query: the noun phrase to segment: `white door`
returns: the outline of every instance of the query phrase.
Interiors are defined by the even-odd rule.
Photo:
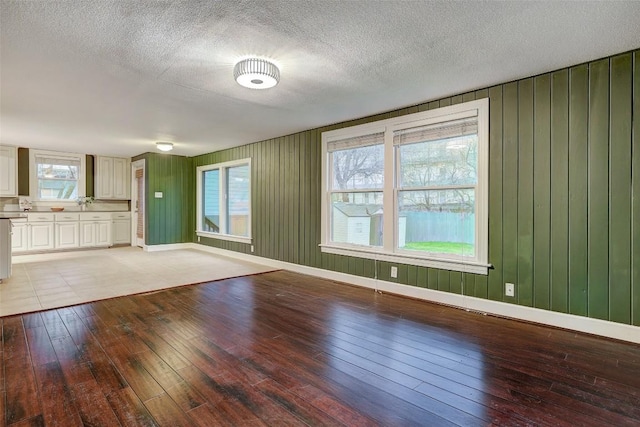
[[[145,237],[144,233],[145,227],[145,164],[144,159],[132,163],[131,195],[132,211],[132,219],[133,223],[131,228],[132,232],[132,236],[131,240],[132,246],[144,247],[145,243]]]

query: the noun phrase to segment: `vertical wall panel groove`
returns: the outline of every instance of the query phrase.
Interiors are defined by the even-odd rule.
[[[503,237],[503,281],[517,284],[518,280],[518,182],[519,178],[518,167],[518,83],[514,82],[504,85],[503,100],[503,203],[502,217]],[[516,302],[519,294],[517,285],[515,289],[516,293],[515,298],[505,297],[501,287],[500,298]]]
[[[633,112],[632,121],[633,125],[632,134],[632,227],[632,293],[631,297],[632,307],[632,319],[631,323],[636,326],[640,326],[640,51],[633,53]]]
[[[533,117],[533,79],[526,79],[518,82],[518,122],[517,177],[517,272],[516,286],[518,303],[527,306],[531,306],[533,302],[533,182],[533,160],[534,156],[533,139],[534,122]]]
[[[490,112],[489,159],[489,262],[494,266],[489,271],[487,297],[493,300],[501,300],[503,295],[503,178],[504,174],[503,161],[503,85],[489,88]]]
[[[609,211],[607,202],[609,198],[609,60],[605,59],[590,64],[589,81],[589,119],[588,196],[588,315],[600,319],[607,319],[609,306],[608,283],[609,245]]]
[[[564,70],[552,74],[551,129],[551,174],[550,178],[551,186],[551,245],[550,249],[551,265],[551,310],[563,312],[568,312],[568,294],[569,268],[568,263],[569,243],[568,239],[569,231],[569,136],[569,90],[568,71]]]
[[[631,319],[631,161],[632,155],[631,146],[632,68],[631,53],[611,58],[610,99],[610,165],[609,169],[610,177],[609,195],[610,199],[609,214],[609,275],[608,279],[609,301],[609,320],[624,323],[630,323]]]
[[[569,313],[578,315],[587,316],[587,213],[588,153],[587,149],[588,99],[588,65],[582,65],[570,69],[569,140]]]
[[[533,225],[533,266],[534,270],[533,275],[533,305],[538,308],[549,309],[550,305],[550,204],[551,156],[550,149],[551,91],[551,78],[548,74],[535,78],[534,83],[534,125],[533,204],[534,208]]]

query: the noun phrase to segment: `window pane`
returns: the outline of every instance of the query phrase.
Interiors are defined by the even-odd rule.
[[[73,180],[62,180],[42,179],[38,179],[38,199],[63,200],[74,200],[78,198],[77,189],[77,181]]]
[[[74,200],[78,198],[77,188],[78,186],[79,166],[68,164],[57,164],[52,160],[46,163],[37,163],[36,168],[38,188],[38,199],[61,200]]]
[[[473,185],[477,183],[477,135],[468,135],[432,141],[402,145],[398,147],[400,158],[400,164],[399,187],[417,187],[447,185]]]
[[[227,227],[227,234],[238,236],[248,236],[249,232],[249,212],[250,182],[249,175],[250,171],[248,165],[233,167],[226,169],[227,173],[227,210],[228,214]]]
[[[332,163],[333,177],[332,181],[333,189],[343,190],[352,189],[382,189],[383,185],[384,149],[384,145],[373,145],[364,147],[335,151],[331,153]]]
[[[444,254],[453,254],[466,257],[473,257],[475,253],[475,190],[470,189],[448,190],[400,191],[398,195],[399,217],[398,226],[398,248],[429,253]]]
[[[55,179],[71,179],[76,180],[79,174],[79,166],[75,165],[64,165],[48,163],[38,163],[37,166],[37,174],[38,178]]]
[[[369,192],[365,193],[332,193],[331,198],[331,242],[370,246],[382,246],[383,226],[383,196],[382,192]]]
[[[213,232],[217,233],[220,232],[219,225],[220,227],[219,182],[219,169],[215,169],[203,172],[202,179],[202,231]]]

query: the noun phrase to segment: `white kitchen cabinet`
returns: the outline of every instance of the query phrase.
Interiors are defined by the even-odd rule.
[[[79,247],[79,213],[54,213],[55,223],[55,249],[71,249]]]
[[[4,218],[0,218],[0,284],[5,279],[10,277],[12,272],[12,264],[11,253],[12,249],[10,244],[11,238],[11,223],[10,219]]]
[[[114,158],[113,171],[114,180],[113,181],[113,186],[114,198],[117,199],[130,200],[130,187],[131,171],[130,160],[125,158]]]
[[[75,248],[79,247],[79,224],[76,220],[76,222],[64,222],[55,224],[55,249],[68,249]]]
[[[108,247],[114,244],[130,244],[130,212],[61,212],[57,213],[41,212],[29,212],[26,218],[20,218],[12,219],[12,252],[17,254],[26,252],[95,247]]]
[[[54,238],[54,215],[51,213],[29,213],[27,216],[26,228],[27,226],[26,237],[26,251],[44,251],[54,249],[55,245]]]
[[[111,221],[97,221],[93,222],[85,221],[80,221],[80,233],[79,246],[82,247],[111,246]]]
[[[79,243],[80,247],[110,246],[112,238],[111,233],[111,213],[105,212],[97,212],[93,213],[81,213],[79,225],[80,227],[80,234]]]
[[[24,220],[12,220],[12,252],[15,253],[27,251],[29,247],[28,244],[28,224],[25,218]]]
[[[29,223],[28,236],[28,250],[38,251],[54,249],[54,222],[35,222],[33,223]]]
[[[79,223],[79,247],[90,247],[95,246],[95,231],[96,227],[94,222],[83,221]]]
[[[122,158],[101,156],[96,156],[95,171],[95,198],[100,199],[105,199],[126,200],[130,199],[130,160],[126,158]]]
[[[15,197],[18,195],[17,180],[17,147],[2,145],[0,148],[0,197]]]
[[[112,231],[113,235],[112,238],[112,242],[114,245],[125,244],[131,244],[131,216],[129,212],[119,212],[112,214],[113,226]]]
[[[98,221],[96,224],[96,237],[95,241],[97,246],[110,246],[112,241],[112,232],[111,230],[112,226],[111,221]]]

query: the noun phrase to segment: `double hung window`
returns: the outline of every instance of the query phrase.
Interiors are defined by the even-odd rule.
[[[70,201],[74,202],[85,195],[85,156],[77,154],[34,150],[30,150],[31,189],[30,189],[31,197],[39,201]]]
[[[485,99],[368,124],[323,133],[323,191],[322,250],[326,252],[462,271],[487,274],[488,100]]]
[[[251,190],[250,186],[251,178],[250,158],[241,160],[197,167],[197,235],[246,243],[251,243]]]

